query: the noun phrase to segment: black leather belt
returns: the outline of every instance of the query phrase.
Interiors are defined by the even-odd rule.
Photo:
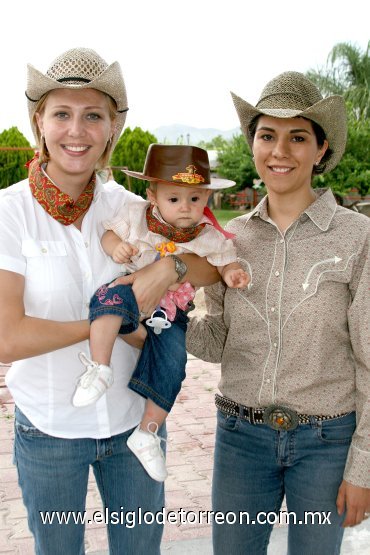
[[[293,430],[300,424],[309,424],[314,419],[317,421],[324,421],[342,417],[350,413],[335,414],[331,416],[323,415],[315,415],[299,414],[290,408],[279,405],[273,405],[263,408],[251,408],[237,403],[225,397],[215,394],[215,403],[217,408],[226,415],[239,417],[246,420],[252,424],[265,424],[276,430]]]

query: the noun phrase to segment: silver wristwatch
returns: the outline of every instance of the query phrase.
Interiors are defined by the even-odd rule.
[[[186,263],[176,255],[170,254],[169,257],[173,259],[175,263],[175,270],[178,275],[177,283],[178,282],[180,282],[185,275],[188,269]]]

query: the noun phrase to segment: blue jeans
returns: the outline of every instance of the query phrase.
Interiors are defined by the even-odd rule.
[[[21,411],[16,408],[15,415],[15,430],[14,457],[18,472],[18,477],[28,515],[28,522],[35,539],[36,555],[84,555],[84,525],[74,523],[71,517],[68,524],[59,524],[56,520],[51,524],[43,524],[39,511],[66,511],[83,512],[85,508],[89,470],[89,466],[92,466],[104,507],[110,514],[115,510],[120,515],[129,511],[135,511],[136,522],[139,509],[153,513],[162,510],[164,503],[164,485],[151,479],[138,460],[127,447],[126,442],[133,430],[105,439],[66,439],[56,438],[43,433],[33,426]],[[116,518],[112,514],[112,522],[107,525],[110,555],[145,555],[149,553],[159,555],[163,527],[159,524],[142,524],[131,527],[133,513],[129,513],[127,521],[128,525],[115,523]]]
[[[356,424],[354,413],[337,419],[319,422],[313,417],[310,424],[300,425],[293,431],[276,431],[265,425],[253,425],[234,416],[226,416],[218,411],[213,483],[213,510],[237,515],[236,523],[232,522],[235,516],[229,516],[225,524],[213,524],[214,555],[266,555],[272,524],[253,524],[239,523],[239,511],[247,511],[250,519],[256,519],[258,511],[278,513],[285,493],[288,511],[294,512],[297,520],[304,520],[304,512],[330,512],[329,525],[324,515],[323,524],[318,524],[319,515],[315,517],[314,524],[308,519],[309,524],[288,524],[288,555],[338,555],[344,530],[341,526],[345,516],[338,517],[336,506],[337,493],[342,480],[348,450]]]
[[[185,311],[177,309],[176,316],[170,328],[164,330],[159,334],[155,334],[152,327],[148,326],[143,322],[147,332],[147,337],[133,374],[129,383],[128,387],[145,398],[149,398],[166,411],[170,412],[181,388],[181,384],[185,377],[185,370],[187,359],[185,337],[188,319]],[[91,300],[89,317],[91,322],[105,314],[114,314],[122,317],[122,322],[119,334],[127,334],[136,330],[139,324],[139,311],[131,285],[118,285],[110,289],[105,284],[94,295]]]

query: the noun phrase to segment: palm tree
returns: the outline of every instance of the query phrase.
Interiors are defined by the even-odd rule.
[[[354,44],[342,42],[335,45],[329,54],[327,61],[326,67],[315,70],[309,70],[306,75],[310,79],[318,86],[324,96],[332,94],[339,94],[344,96],[352,110],[356,119],[368,118],[370,115],[370,69],[369,48],[370,42],[368,42],[366,50],[362,52],[360,48]]]

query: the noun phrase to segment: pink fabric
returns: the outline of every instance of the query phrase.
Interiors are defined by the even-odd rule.
[[[160,306],[165,309],[167,314],[168,320],[173,321],[176,315],[176,306],[183,310],[188,309],[188,303],[194,299],[195,295],[195,290],[192,285],[188,282],[184,282],[176,291],[167,291],[166,295],[162,298],[160,302]]]

